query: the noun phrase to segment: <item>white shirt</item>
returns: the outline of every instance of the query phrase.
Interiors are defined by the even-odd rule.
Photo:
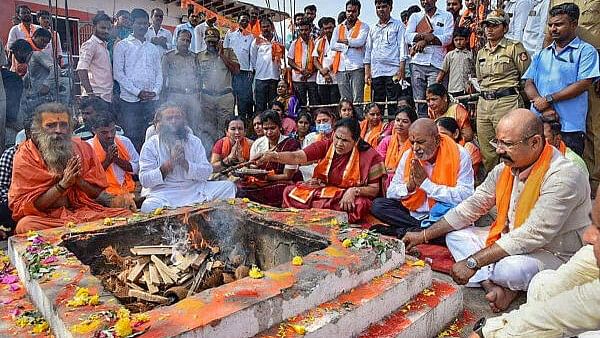
[[[526,23],[528,19],[529,13],[532,9],[534,5],[533,0],[508,0],[505,5],[505,11],[510,19],[508,32],[505,34],[506,38],[521,42],[522,42],[523,34]]]
[[[460,156],[460,167],[456,185],[455,187],[450,187],[434,183],[427,177],[420,187],[426,193],[428,197],[441,202],[457,205],[474,193],[474,176],[470,154],[462,146],[458,145]],[[407,158],[412,149],[404,152],[399,163],[394,176],[387,191],[387,198],[396,199],[403,199],[412,194],[408,192],[406,183],[404,180],[404,172]],[[415,212],[411,211],[411,215],[418,220],[429,214],[430,209],[427,199]],[[425,161],[424,168],[429,178],[432,174],[434,165]]]
[[[281,62],[280,58],[274,61],[272,59],[272,43],[264,41],[267,40],[262,35],[258,38],[254,39],[251,46],[250,53],[251,64],[255,72],[255,79],[260,80],[279,80],[280,76]],[[272,41],[278,41],[276,36],[274,35]]]
[[[26,39],[26,35],[25,32],[21,30],[21,26],[20,24],[12,27],[9,32],[6,46],[6,50],[8,51],[14,42],[19,39]],[[31,36],[33,36],[33,31],[42,27],[34,24],[30,25]]]
[[[205,21],[195,27],[194,30],[194,34],[193,38],[195,41],[195,48],[193,51],[197,53],[203,51],[207,49],[207,46],[205,40],[205,34],[207,27],[208,29],[208,25]]]
[[[338,71],[350,71],[364,68],[365,47],[369,31],[369,26],[365,23],[363,21],[356,40],[351,37],[353,27],[350,29],[346,26],[345,34],[348,41],[348,45],[338,43],[339,25],[334,29],[330,46],[331,51],[337,51],[341,52],[340,63]]]
[[[228,32],[225,37],[223,44],[223,48],[229,48],[233,49],[237,57],[238,61],[240,65],[240,70],[245,71],[251,71],[252,67],[250,59],[250,51],[254,38],[255,37],[251,34],[244,35],[240,29]]]
[[[298,42],[302,43],[302,57],[301,64],[298,64],[298,66],[305,70],[308,64],[309,58],[312,58],[312,55],[309,55],[309,45],[300,38],[298,38],[291,43],[288,52],[288,60],[294,60],[295,56],[295,49]],[[292,82],[304,82],[301,80],[302,74],[292,69]],[[316,73],[313,73],[305,82],[316,82]],[[317,45],[315,43],[315,47],[313,51],[317,49]],[[314,69],[316,70],[316,66]]]
[[[415,54],[411,59],[411,63],[426,66],[430,65],[436,68],[441,69],[444,57],[446,53],[446,47],[451,43],[454,29],[454,20],[452,14],[441,9],[437,9],[433,16],[429,18],[430,22],[433,27],[433,35],[439,39],[442,45],[429,45],[424,48],[423,52]],[[412,14],[408,22],[405,37],[406,44],[413,44],[415,36],[417,35],[416,28],[418,24],[426,14],[424,11]]]
[[[162,50],[163,54],[172,49],[174,45],[172,44],[173,38],[173,36],[171,32],[163,27],[160,27],[158,34],[156,32],[153,26],[151,25],[148,29],[148,31],[145,36],[146,40],[151,41],[152,38],[157,37],[165,37],[166,41],[167,49],[165,49],[161,46],[156,45]]]
[[[139,102],[138,94],[143,90],[150,91],[156,93],[154,100],[158,100],[163,81],[162,73],[161,60],[162,54],[160,49],[148,40],[142,42],[131,35],[129,37],[117,43],[114,48],[113,55],[113,69],[114,79],[120,84],[121,92],[120,96],[124,101],[131,102]]]
[[[408,52],[404,37],[405,33],[405,28],[401,21],[392,18],[385,24],[378,23],[370,29],[367,40],[365,53],[364,64],[371,64],[371,76],[374,78],[384,76],[394,76],[398,71],[400,66],[400,62],[407,58]]]
[[[54,32],[48,29],[54,37],[56,40],[54,43],[57,47],[57,56],[59,57],[63,54],[60,35],[58,32]],[[42,51],[46,53],[52,57],[53,55],[53,44],[52,40],[50,40],[50,41]]]
[[[333,62],[333,53],[330,49],[330,44],[326,37],[322,37],[316,41],[315,48],[313,52],[312,56],[318,58],[319,56],[318,46],[319,46],[322,39],[325,39],[325,44],[323,50],[324,55],[322,62],[322,67],[327,68],[330,70]],[[317,69],[316,82],[319,85],[325,85],[327,84],[324,78]],[[332,84],[337,84],[336,76],[334,76],[331,74]]]
[[[148,198],[156,197],[168,201],[168,205],[176,207],[201,202],[207,200],[206,191],[206,183],[213,169],[212,166],[207,159],[205,149],[200,139],[190,133],[187,142],[183,143],[185,158],[190,166],[186,172],[181,166],[175,166],[172,172],[163,178],[160,167],[164,162],[170,159],[170,153],[161,143],[158,135],[153,136],[145,142],[141,149],[139,178],[141,184],[148,192]]]
[[[266,136],[262,136],[253,142],[250,151],[250,158],[254,158],[256,155],[270,150],[269,144],[269,140]],[[281,133],[278,141],[278,145],[279,144],[289,137],[282,134]],[[298,165],[285,165],[285,169],[293,170],[298,168]]]
[[[525,25],[522,40],[523,45],[530,55],[542,50],[545,36],[545,26],[547,21],[550,3],[550,0],[534,0],[534,7],[529,11],[527,21]]]
[[[139,155],[129,138],[122,136],[116,135],[125,147],[128,153],[130,158],[129,163],[131,164],[133,172],[132,173],[133,175],[137,175],[139,171]],[[125,177],[126,172],[120,167],[117,164],[113,163],[111,165],[112,168],[118,183],[123,184]],[[86,141],[91,146],[93,147],[94,137]]]
[[[188,22],[181,24],[176,26],[176,27],[173,33],[172,40],[172,46],[176,46],[177,44],[177,37],[178,31],[183,29],[191,32],[192,35],[190,47],[190,51],[196,52],[195,30],[195,28]]]

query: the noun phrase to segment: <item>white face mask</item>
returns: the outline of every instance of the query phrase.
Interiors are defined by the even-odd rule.
[[[332,129],[331,124],[329,123],[319,123],[321,124],[316,124],[316,131],[320,133],[327,133],[331,131]]]

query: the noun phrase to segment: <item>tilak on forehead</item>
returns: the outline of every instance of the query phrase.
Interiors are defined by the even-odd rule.
[[[42,112],[41,115],[41,119],[42,125],[46,125],[54,123],[59,123],[63,122],[69,124],[69,114],[65,112],[58,113],[54,112]]]

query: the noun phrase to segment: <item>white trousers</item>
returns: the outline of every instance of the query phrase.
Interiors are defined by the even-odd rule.
[[[482,267],[469,281],[466,286],[469,287],[479,287],[482,281],[489,280],[498,285],[514,290],[526,291],[531,280],[538,272],[544,269],[544,263],[533,255],[520,255],[508,256],[493,264]],[[456,262],[463,260],[484,248],[489,231],[489,227],[484,228],[472,226],[461,230],[451,232],[446,235],[446,244]]]
[[[164,207],[176,208],[191,205],[197,203],[201,203],[219,199],[226,199],[235,198],[236,190],[235,184],[229,181],[209,181],[193,187],[201,188],[202,191],[185,192],[185,189],[179,190],[154,192],[150,191],[143,203],[141,207],[141,212],[147,213],[151,212],[157,208]]]

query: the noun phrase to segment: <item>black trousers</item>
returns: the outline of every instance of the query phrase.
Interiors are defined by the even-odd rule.
[[[12,211],[9,209],[8,204],[8,200],[0,202],[0,225],[2,225],[6,227],[11,229],[10,233],[6,235],[10,235],[14,234],[14,230],[16,226],[16,222],[12,219]]]
[[[585,133],[581,132],[561,132],[561,136],[567,147],[571,148],[572,150],[580,156],[583,156],[584,147]]]
[[[324,85],[317,85],[317,88],[320,100],[320,104],[338,104],[341,100],[339,90],[337,84],[326,84]]]
[[[261,80],[255,79],[255,113],[261,113],[269,108],[269,105],[273,99],[274,100],[277,95],[277,86],[278,80]]]
[[[301,106],[305,106],[310,103],[310,105],[315,105],[319,104],[319,100],[317,86],[316,82],[293,82],[293,87],[296,92]]]
[[[400,85],[395,83],[392,76],[382,76],[380,77],[372,78],[371,89],[372,87],[372,98],[373,102],[391,101],[395,101],[399,98]],[[387,108],[388,108],[388,115],[393,119],[395,115],[397,108],[397,104],[389,104]],[[385,114],[384,110],[385,106],[380,106],[381,112],[382,110],[382,115]]]

